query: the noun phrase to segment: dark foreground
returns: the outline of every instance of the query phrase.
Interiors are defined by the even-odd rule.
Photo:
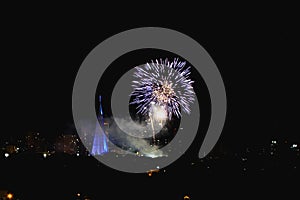
[[[187,196],[194,200],[220,197],[225,198],[242,199],[246,197],[263,198],[267,197],[269,199],[283,193],[287,197],[290,195],[296,197],[298,192],[300,174],[299,156],[281,158],[279,157],[260,157],[252,158],[248,155],[247,159],[238,156],[208,157],[202,160],[188,158],[184,156],[171,165],[165,168],[150,174],[131,174],[117,171],[109,168],[101,164],[94,157],[78,157],[65,154],[55,154],[43,159],[41,154],[28,154],[24,153],[21,155],[17,155],[6,158],[1,158],[0,179],[0,190],[6,189],[14,193],[15,199],[63,199],[67,200],[82,199],[91,199],[95,200],[106,199],[157,199],[180,200]]]

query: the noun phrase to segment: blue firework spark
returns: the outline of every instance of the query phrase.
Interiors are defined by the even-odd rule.
[[[176,57],[171,63],[168,59],[162,60],[163,59],[153,61],[142,66],[135,67],[134,75],[135,79],[132,86],[134,91],[130,95],[134,98],[129,104],[137,104],[137,113],[148,114],[152,104],[158,105],[164,107],[167,113],[170,120],[173,114],[179,118],[181,115],[181,111],[190,114],[190,104],[194,102],[195,98],[195,94],[193,90],[192,83],[195,83],[189,77],[191,67],[185,67],[186,63],[185,61],[180,61]]]

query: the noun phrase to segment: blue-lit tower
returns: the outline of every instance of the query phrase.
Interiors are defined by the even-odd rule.
[[[102,129],[104,128],[104,119],[102,106],[102,102],[101,95],[99,97],[99,104],[100,102],[99,111],[98,120],[100,124],[100,126],[98,124],[98,126],[96,125],[94,137],[93,143],[92,150],[91,154],[94,155],[101,155],[107,152],[108,152],[108,148],[106,135],[105,134]],[[99,127],[101,126],[101,128]]]

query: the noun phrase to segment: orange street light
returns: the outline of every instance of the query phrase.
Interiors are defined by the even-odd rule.
[[[12,193],[8,193],[7,196],[8,199],[12,199],[13,198],[13,194]]]
[[[184,198],[184,200],[190,200],[190,197],[187,195],[185,195]]]

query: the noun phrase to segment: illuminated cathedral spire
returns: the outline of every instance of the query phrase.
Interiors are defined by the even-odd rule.
[[[98,125],[96,125],[94,137],[92,149],[91,155],[101,155],[107,152],[108,152],[107,138],[103,130],[104,126],[104,119],[102,106],[102,102],[101,95],[99,97],[99,102],[100,104],[99,109],[99,113],[98,120],[100,124],[100,126]]]

